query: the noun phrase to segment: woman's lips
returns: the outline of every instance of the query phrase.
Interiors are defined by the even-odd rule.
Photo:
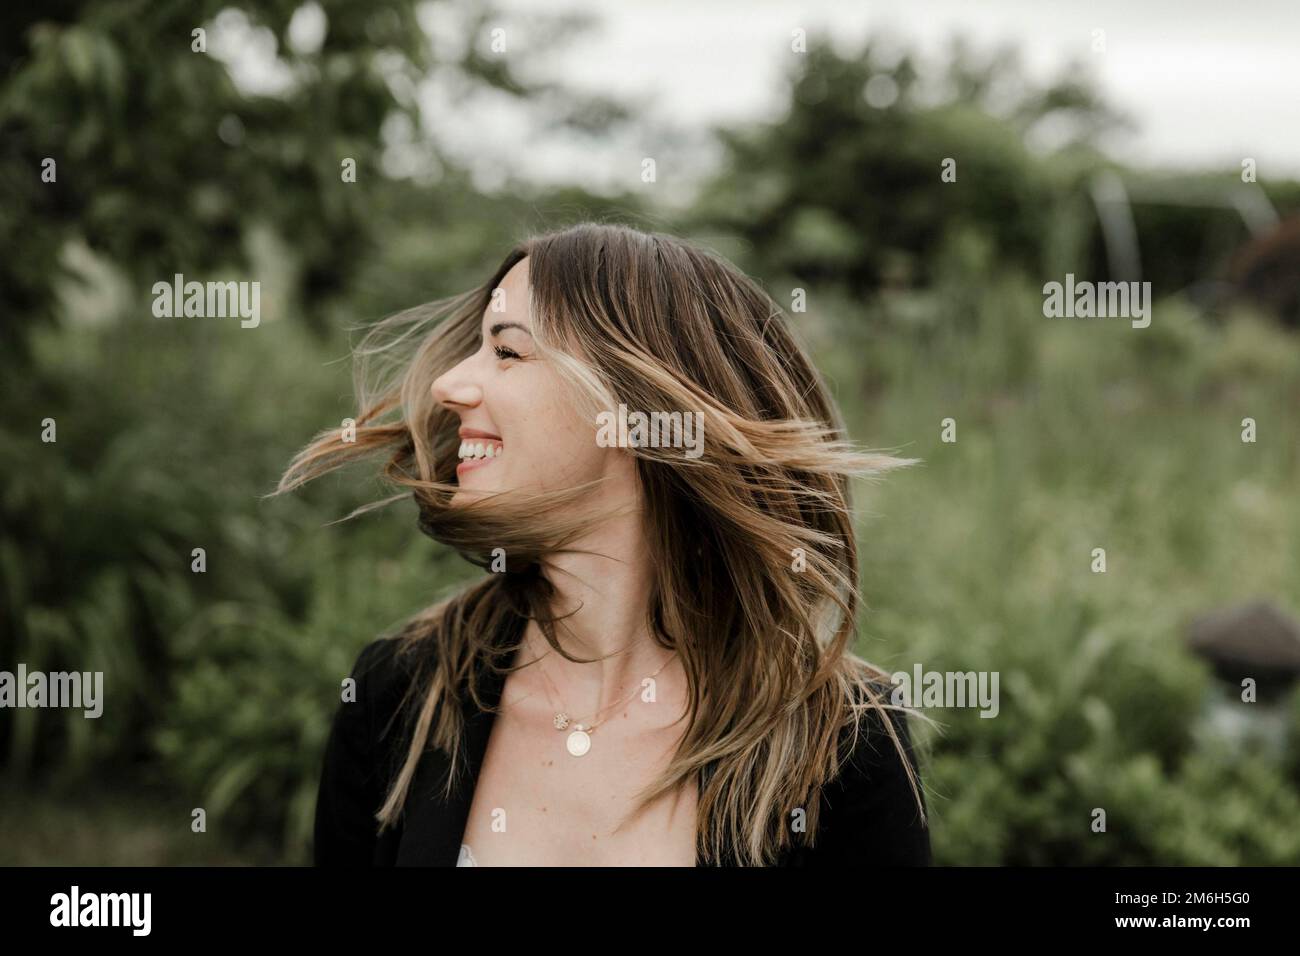
[[[457,477],[489,463],[499,457],[503,450],[503,443],[500,437],[494,434],[476,429],[462,427],[458,432],[461,442],[459,454],[465,454],[467,450],[472,452],[476,447],[493,453],[485,456],[462,458],[456,469]]]

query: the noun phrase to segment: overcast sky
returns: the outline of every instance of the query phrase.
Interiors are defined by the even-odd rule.
[[[1051,77],[1073,58],[1084,61],[1110,103],[1136,119],[1137,131],[1106,145],[1120,160],[1180,167],[1238,166],[1244,156],[1256,159],[1260,175],[1300,176],[1300,0],[1095,0],[1069,3],[1058,0],[808,0],[797,4],[775,0],[501,0],[511,41],[527,44],[527,13],[585,10],[598,15],[602,26],[567,43],[562,52],[535,58],[544,73],[573,85],[636,98],[673,123],[691,126],[769,116],[778,108],[793,28],[829,33],[849,47],[871,35],[892,38],[938,59],[952,35],[961,34],[983,49],[1013,41],[1033,76]],[[553,144],[521,150],[519,129],[508,116],[477,113],[469,124],[449,103],[434,103],[441,138],[449,138],[463,158],[482,166],[488,179],[505,167],[546,179],[617,180],[627,174],[621,151],[642,152],[640,144]],[[1093,52],[1094,30],[1105,30],[1105,53]]]

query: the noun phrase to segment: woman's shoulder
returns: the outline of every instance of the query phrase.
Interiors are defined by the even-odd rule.
[[[368,716],[370,725],[375,732],[382,734],[387,725],[388,719],[397,714],[416,674],[416,660],[411,645],[400,635],[379,637],[364,645],[357,655],[350,674],[355,683],[356,699]]]
[[[825,823],[820,827],[815,851],[850,865],[927,865],[931,862],[928,817],[922,778],[907,714],[890,708],[893,685],[878,680],[871,684],[880,707],[858,698],[856,705],[859,709],[856,721],[849,721],[841,735],[841,754],[845,755],[837,776],[823,788]]]
[[[413,675],[411,658],[397,637],[379,637],[361,647],[350,670],[351,688],[346,687],[334,715],[324,752],[314,823],[314,860],[317,865],[339,864],[368,866],[393,850],[393,831],[381,839],[376,826],[377,814],[384,803],[394,771],[402,754],[406,731],[405,722],[392,719],[397,716]]]
[[[890,765],[901,768],[902,762],[892,737],[896,735],[908,751],[910,761],[915,761],[911,749],[911,725],[908,711],[898,706],[893,700],[894,685],[882,679],[874,679],[869,682],[872,697],[868,698],[860,687],[854,695],[851,705],[857,712],[856,722],[845,723],[840,740],[854,740],[850,754],[852,767],[864,772]]]
[[[408,652],[402,649],[403,639],[400,635],[386,635],[373,639],[362,647],[356,656],[351,675],[360,687],[362,683],[375,688],[385,688],[405,676],[409,677]]]

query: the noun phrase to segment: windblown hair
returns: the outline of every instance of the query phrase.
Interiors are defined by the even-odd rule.
[[[518,261],[528,257],[533,333],[538,356],[555,363],[579,408],[595,414],[619,407],[703,412],[704,454],[695,460],[669,448],[635,447],[649,557],[655,570],[646,625],[660,647],[680,654],[689,686],[688,725],[677,753],[625,821],[694,779],[699,784],[697,852],[703,860],[766,866],[795,841],[786,822],[793,808],[805,808],[807,837],[816,833],[820,789],[839,773],[870,708],[878,711],[907,769],[922,822],[926,816],[921,788],[887,711],[888,674],[852,653],[860,596],[849,479],[874,476],[912,461],[858,450],[844,439],[844,424],[823,380],[789,330],[783,311],[755,282],[717,255],[677,238],[618,225],[585,223],[526,239],[512,250],[490,280],[470,292],[400,313],[374,326],[357,349],[356,383],[359,403],[354,438],[335,428],[321,433],[292,460],[275,493],[287,491],[355,459],[386,455],[384,477],[405,491],[353,513],[414,495],[421,529],[485,570],[503,548],[507,566],[418,614],[394,638],[415,666],[405,705],[410,747],[377,818],[381,829],[398,822],[421,752],[432,745],[450,754],[449,793],[459,764],[465,695],[482,709],[476,674],[487,668],[507,674],[528,620],[535,620],[552,648],[570,660],[557,641],[549,558],[574,547],[592,523],[590,484],[536,495],[509,491],[454,505],[459,418],[433,399],[431,382],[480,348],[480,322],[501,280]],[[849,747],[837,746],[851,727]]]

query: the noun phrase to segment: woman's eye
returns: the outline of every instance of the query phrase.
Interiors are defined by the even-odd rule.
[[[494,351],[499,359],[517,359],[521,357],[518,353],[507,347],[501,346],[494,346]]]

